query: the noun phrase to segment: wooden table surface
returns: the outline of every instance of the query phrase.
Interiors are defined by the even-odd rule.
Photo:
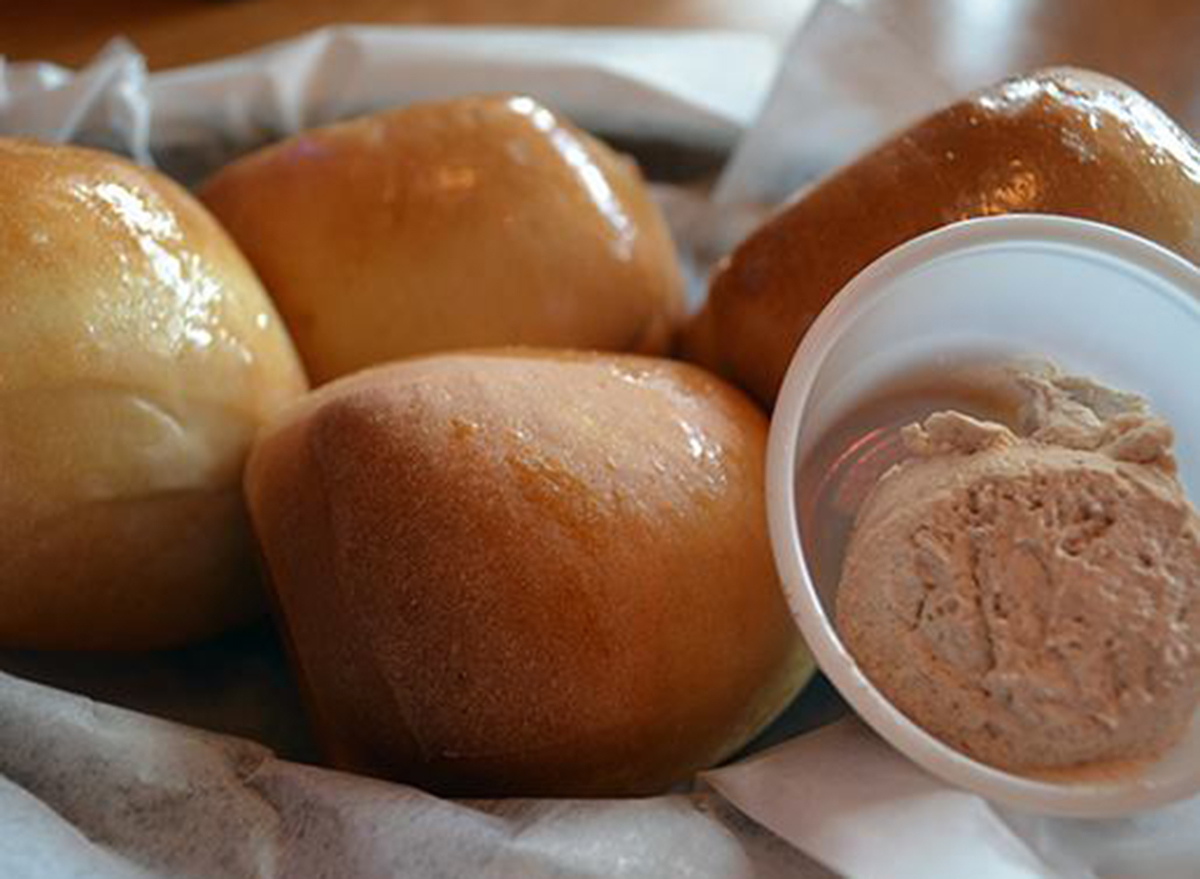
[[[146,53],[152,67],[169,67],[232,53],[331,23],[462,24],[733,28],[786,36],[810,0],[511,0],[274,0],[0,0],[0,52],[15,58],[43,57],[74,65],[87,60],[112,34],[125,33]]]
[[[111,37],[124,33],[144,52],[152,69],[168,68],[231,54],[330,23],[465,24],[731,28],[760,32],[783,42],[813,0],[0,0],[0,53],[14,60],[39,58],[74,66],[84,63]],[[1200,0],[846,0],[913,44],[917,51],[953,57],[985,81],[1045,63],[1071,63],[1098,69],[1129,81],[1156,100],[1194,133],[1200,129]]]

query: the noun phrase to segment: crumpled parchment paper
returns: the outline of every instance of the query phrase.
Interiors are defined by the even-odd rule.
[[[830,873],[713,796],[679,795],[624,801],[519,800],[454,803],[406,787],[280,760],[256,742],[206,732],[99,703],[0,673],[0,874],[9,879],[88,876],[97,879],[326,879],[390,877],[656,877],[660,876],[767,877],[827,877]]]
[[[530,92],[590,130],[631,141],[664,140],[694,148],[728,151],[753,119],[775,73],[779,51],[762,35],[732,33],[486,28],[399,28],[380,26],[330,27],[241,56],[150,75],[140,54],[124,40],[116,39],[85,69],[76,73],[47,63],[0,64],[0,134],[20,134],[105,147],[151,163],[189,184],[239,154],[305,128],[391,106],[472,93]]]

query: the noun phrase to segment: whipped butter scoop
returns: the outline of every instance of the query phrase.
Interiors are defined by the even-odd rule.
[[[861,669],[896,707],[926,731],[982,762],[1010,771],[1035,772],[1153,757],[1181,738],[1200,698],[1200,520],[1176,478],[1171,426],[1148,411],[1142,400],[1075,377],[1061,376],[1049,366],[1012,375],[1024,403],[1015,428],[952,411],[937,412],[901,431],[908,457],[881,477],[859,510],[845,558],[836,604],[836,628]]]

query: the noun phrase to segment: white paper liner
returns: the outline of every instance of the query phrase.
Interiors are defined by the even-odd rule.
[[[975,795],[950,788],[890,748],[857,719],[847,718],[726,768],[704,774],[706,782],[757,821],[840,874],[862,879],[924,879],[943,876],[976,879],[1150,879],[1183,879],[1200,875],[1200,798],[1124,819],[1099,821],[1041,817],[998,807]]]
[[[470,93],[530,92],[585,127],[615,137],[666,140],[708,149],[729,150],[754,118],[779,61],[775,44],[764,36],[738,33],[486,28],[396,28],[380,26],[331,27],[248,54],[148,76],[143,58],[124,40],[114,40],[85,70],[75,73],[51,64],[0,64],[0,132],[103,146],[151,163],[190,183],[241,152],[306,128],[389,106]]]
[[[523,800],[453,803],[407,787],[278,760],[265,748],[249,741],[212,734],[94,702],[0,673],[0,875],[13,879],[74,876],[113,879],[132,877],[227,879],[371,879],[375,877],[560,877],[572,879],[680,876],[775,879],[830,876],[826,870],[714,798],[701,795],[619,801]]]

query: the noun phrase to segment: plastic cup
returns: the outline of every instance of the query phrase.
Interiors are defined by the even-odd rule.
[[[819,665],[844,698],[874,730],[910,759],[948,782],[1014,808],[1077,817],[1108,817],[1160,805],[1200,793],[1200,723],[1194,718],[1183,740],[1158,758],[1099,778],[1082,772],[1076,780],[1048,780],[1009,773],[978,762],[931,736],[892,706],[859,669],[831,624],[835,584],[818,590],[805,559],[797,514],[796,471],[823,435],[842,416],[886,380],[963,354],[1041,356],[1070,373],[1085,375],[1117,389],[1138,393],[1175,428],[1180,478],[1193,503],[1200,502],[1200,270],[1182,258],[1137,236],[1095,223],[1044,215],[1012,215],[967,221],[934,231],[894,249],[863,270],[835,297],[806,334],[792,360],[772,417],[766,476],[769,525],[776,563],[793,613]]]

